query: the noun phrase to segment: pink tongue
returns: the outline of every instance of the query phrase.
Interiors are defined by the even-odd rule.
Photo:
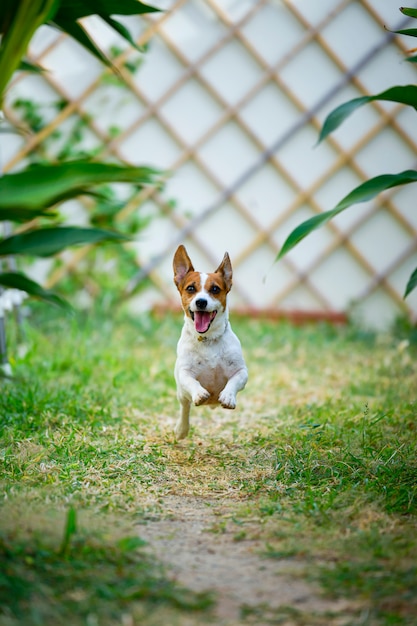
[[[203,333],[207,331],[209,327],[211,320],[211,312],[197,311],[194,314],[194,318],[195,328],[197,332]]]

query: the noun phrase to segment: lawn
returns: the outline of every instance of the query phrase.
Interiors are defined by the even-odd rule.
[[[0,626],[41,625],[134,626],[138,624],[203,624],[212,622],[216,594],[192,591],[172,579],[144,545],[139,529],[164,515],[164,499],[174,496],[203,502],[227,501],[229,515],[210,530],[214,538],[232,524],[234,542],[259,541],[263,559],[308,564],[298,574],[319,588],[324,596],[351,602],[343,621],[289,607],[273,611],[264,606],[249,610],[242,601],[241,624],[333,624],[417,625],[417,434],[417,331],[400,324],[390,334],[374,334],[349,326],[317,325],[294,327],[285,322],[234,318],[233,325],[242,342],[250,374],[247,388],[239,394],[235,412],[201,407],[192,409],[190,438],[177,444],[172,432],[178,409],[173,374],[175,349],[181,326],[181,317],[93,313],[73,318],[39,308],[25,324],[25,340],[16,350],[12,324],[9,335],[15,382],[0,381],[1,451],[2,456],[0,538]]]

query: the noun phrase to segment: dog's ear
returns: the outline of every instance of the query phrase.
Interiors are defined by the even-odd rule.
[[[174,281],[178,289],[180,284],[188,272],[195,270],[185,248],[183,245],[180,245],[177,250],[175,254],[173,259]]]
[[[229,256],[226,251],[224,257],[219,267],[215,271],[215,273],[219,273],[223,276],[226,286],[227,290],[230,291],[232,284],[232,276],[233,274],[231,262]]]

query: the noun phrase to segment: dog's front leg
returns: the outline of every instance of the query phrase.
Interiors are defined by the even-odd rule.
[[[239,370],[231,377],[222,391],[219,396],[219,401],[223,408],[232,409],[236,408],[236,396],[238,392],[244,388],[248,379],[248,373],[245,367]]]
[[[177,387],[181,390],[180,395],[180,400],[184,396],[193,402],[197,406],[203,404],[210,396],[210,392],[204,388],[196,378],[186,370],[180,370],[177,382]]]

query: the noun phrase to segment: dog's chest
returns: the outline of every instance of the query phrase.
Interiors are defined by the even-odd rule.
[[[192,375],[206,390],[210,392],[211,396],[207,403],[217,403],[218,396],[225,386],[228,381],[236,372],[241,366],[241,355],[240,351],[235,343],[234,337],[230,336],[219,341],[188,341],[185,337],[180,343],[179,357],[182,366],[189,371]]]
[[[217,353],[209,355],[207,352],[203,354],[199,353],[193,355],[193,365],[192,367],[195,377],[205,389],[207,389],[213,397],[217,399],[219,394],[224,387],[231,376],[235,368],[230,358],[227,362]]]

